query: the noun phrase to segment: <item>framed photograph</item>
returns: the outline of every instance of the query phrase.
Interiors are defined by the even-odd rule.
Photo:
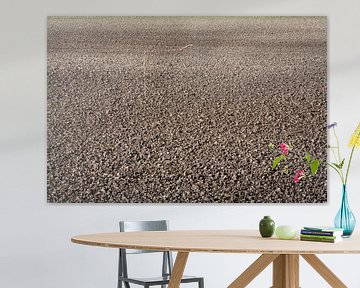
[[[47,154],[47,200],[53,203],[321,203],[327,201],[326,149],[327,139],[327,17],[321,17],[138,17],[48,17],[47,92],[48,149]]]

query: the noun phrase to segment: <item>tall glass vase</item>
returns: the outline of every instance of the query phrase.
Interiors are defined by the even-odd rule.
[[[356,222],[355,216],[353,214],[349,206],[348,201],[347,193],[347,189],[346,185],[343,185],[342,190],[342,199],[341,206],[335,218],[334,223],[336,228],[340,228],[344,229],[343,233],[343,237],[350,237],[354,230]]]

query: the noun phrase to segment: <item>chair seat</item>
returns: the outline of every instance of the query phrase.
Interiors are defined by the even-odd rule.
[[[166,276],[162,277],[157,277],[141,278],[131,277],[133,278],[119,277],[119,279],[123,281],[140,285],[148,284],[152,285],[156,285],[167,284],[170,280],[170,276]],[[194,282],[198,280],[202,279],[202,277],[189,276],[185,275],[182,278],[181,283]]]

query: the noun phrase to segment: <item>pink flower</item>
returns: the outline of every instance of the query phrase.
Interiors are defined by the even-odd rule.
[[[283,155],[287,155],[289,153],[289,149],[288,145],[284,144],[286,143],[281,143],[280,146],[281,150],[283,154]]]
[[[300,170],[297,170],[293,179],[294,182],[297,183],[304,177],[305,177],[305,173],[304,170],[298,169]]]

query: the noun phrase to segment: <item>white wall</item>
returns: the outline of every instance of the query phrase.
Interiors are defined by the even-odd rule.
[[[30,1],[5,0],[0,9],[0,287],[18,288],[53,287],[116,287],[116,250],[79,246],[70,243],[70,236],[77,234],[117,230],[117,220],[122,219],[153,219],[166,218],[171,221],[172,229],[184,229],[257,228],[258,220],[264,215],[272,215],[278,224],[287,223],[300,227],[305,224],[331,224],[340,202],[340,184],[335,174],[331,173],[329,188],[329,202],[325,205],[122,205],[58,205],[46,203],[46,15],[328,15],[329,24],[329,120],[339,122],[339,133],[345,146],[355,125],[359,121],[360,45],[359,29],[360,25],[360,2],[356,0],[331,1],[327,0],[275,0],[223,0],[219,1],[197,0],[134,0],[130,1],[112,0],[93,1],[85,0],[67,0],[57,1],[34,0]],[[251,255],[191,254],[186,272],[205,276],[207,288],[225,287],[257,256]],[[331,256],[321,256],[350,287],[360,287],[360,279],[357,274],[360,255]],[[357,152],[349,185],[350,199],[355,215],[360,219],[360,151]],[[301,287],[329,287],[306,264],[301,262]],[[271,272],[268,268],[250,287],[269,287]],[[145,264],[135,259],[135,263],[143,270]]]

